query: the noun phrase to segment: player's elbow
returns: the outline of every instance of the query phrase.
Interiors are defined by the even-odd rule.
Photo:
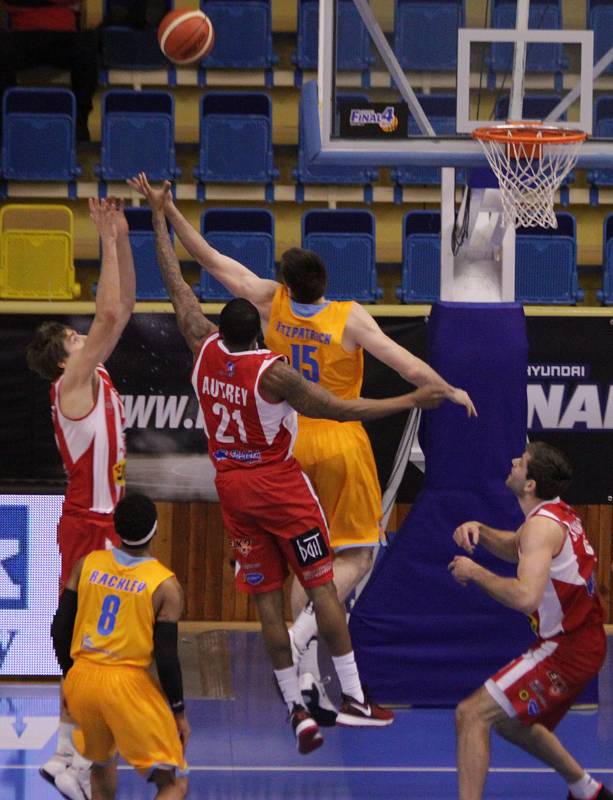
[[[540,598],[535,591],[524,590],[519,595],[516,606],[517,610],[527,615],[531,615],[538,610],[540,603]]]

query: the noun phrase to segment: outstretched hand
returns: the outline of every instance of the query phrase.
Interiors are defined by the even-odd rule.
[[[115,204],[108,199],[89,198],[89,204],[90,216],[95,225],[99,235],[103,239],[111,240],[116,240],[119,232],[119,215]]]
[[[464,406],[466,408],[468,417],[477,417],[478,415],[475,407],[470,397],[466,391],[458,388],[452,387],[451,391],[446,397],[453,403]]]
[[[125,205],[123,199],[112,197],[107,198],[107,202],[113,206],[116,212],[117,235],[122,236],[127,236],[129,233],[129,225],[125,213]]]
[[[172,204],[171,181],[164,181],[161,188],[153,188],[150,184],[145,173],[141,172],[136,176],[127,180],[128,185],[144,197],[153,211],[164,211]]]

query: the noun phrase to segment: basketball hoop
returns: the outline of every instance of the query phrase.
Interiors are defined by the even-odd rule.
[[[557,227],[554,205],[555,194],[563,180],[575,166],[580,148],[587,137],[585,132],[545,125],[539,122],[524,122],[510,123],[475,129],[472,134],[480,143],[491,167],[499,182],[505,220],[519,227]]]

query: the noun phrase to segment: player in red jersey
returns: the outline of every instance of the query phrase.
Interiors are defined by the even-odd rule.
[[[203,414],[210,456],[217,470],[216,481],[225,526],[240,567],[236,585],[254,595],[262,625],[262,631],[280,690],[288,708],[299,752],[308,753],[324,743],[317,724],[303,706],[283,610],[283,584],[289,563],[312,600],[320,629],[329,646],[344,697],[336,722],[343,725],[380,726],[392,723],[394,714],[370,702],[362,690],[344,613],[334,588],[327,526],[315,493],[291,452],[297,426],[296,410],[308,416],[341,420],[377,418],[416,406],[429,408],[438,405],[446,395],[440,387],[424,387],[411,394],[385,400],[341,400],[320,387],[309,383],[286,363],[285,357],[257,347],[262,325],[257,308],[245,299],[232,300],[220,313],[219,329],[203,315],[199,303],[184,279],[166,227],[161,192],[147,196],[152,206],[158,261],[182,333],[195,358],[192,380]]]
[[[517,578],[499,577],[464,556],[456,556],[449,566],[454,577],[462,584],[473,582],[501,603],[530,615],[538,640],[527,652],[504,667],[456,709],[460,800],[481,799],[489,765],[489,738],[491,728],[558,772],[569,785],[569,799],[590,800],[613,798],[613,793],[586,773],[552,732],[587,683],[598,674],[607,652],[601,604],[596,593],[595,574],[596,557],[576,513],[558,497],[569,486],[573,471],[563,453],[542,442],[530,443],[522,456],[513,460],[507,484],[516,496],[527,519],[517,532],[498,531],[478,522],[466,522],[454,531],[454,541],[471,554],[479,542],[501,559],[518,563]]]
[[[135,277],[127,223],[121,204],[113,200],[92,199],[89,204],[91,216],[102,241],[101,273],[96,296],[95,315],[87,335],[80,334],[70,327],[58,322],[44,322],[27,348],[27,360],[30,368],[51,381],[51,404],[56,440],[67,474],[67,488],[58,529],[58,541],[61,557],[60,592],[64,586],[76,562],[92,551],[120,544],[113,525],[113,512],[123,493],[125,481],[125,458],[124,415],[122,401],[102,363],[111,355],[132,313],[135,295]],[[89,764],[74,753],[71,735],[73,725],[62,704],[61,720],[56,753],[41,769],[41,774],[71,800],[89,797]]]

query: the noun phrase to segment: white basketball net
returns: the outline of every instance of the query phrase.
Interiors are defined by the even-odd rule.
[[[569,141],[562,138],[558,142],[550,143],[523,142],[515,140],[510,142],[479,138],[488,161],[499,182],[505,221],[519,227],[544,227],[557,228],[557,221],[554,209],[555,194],[564,179],[574,167],[583,141]]]

